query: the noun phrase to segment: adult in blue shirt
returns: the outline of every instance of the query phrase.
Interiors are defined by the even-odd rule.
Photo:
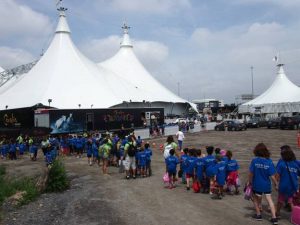
[[[298,164],[294,153],[289,146],[286,145],[281,147],[281,159],[278,163],[276,168],[277,170],[277,175],[276,177],[279,182],[278,197],[277,207],[276,214],[277,217],[280,217],[280,211],[282,206],[286,201],[292,209],[292,205],[293,195],[297,192],[298,188],[298,177],[300,174],[300,169]]]
[[[179,162],[178,158],[175,155],[174,157],[175,151],[174,149],[171,149],[169,153],[170,153],[170,156],[165,159],[166,167],[166,172],[168,173],[169,177],[169,188],[171,189],[175,187],[174,185],[176,177],[177,170],[176,169]]]
[[[265,144],[259,143],[255,148],[253,152],[255,156],[250,165],[249,170],[249,179],[248,183],[252,185],[254,196],[253,200],[256,213],[253,218],[257,220],[262,220],[261,210],[260,210],[262,199],[262,195],[265,195],[271,211],[272,216],[271,221],[274,224],[278,224],[278,221],[276,217],[275,208],[271,195],[272,188],[271,183],[270,177],[275,184],[276,189],[278,186],[277,181],[275,177],[276,171],[272,161],[270,158],[270,153]]]

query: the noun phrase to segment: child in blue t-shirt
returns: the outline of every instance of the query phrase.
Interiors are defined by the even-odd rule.
[[[97,163],[98,167],[100,164],[100,160],[99,153],[98,148],[99,150],[99,142],[97,139],[94,143],[93,141],[92,148],[93,161],[96,163]]]
[[[92,160],[93,150],[92,146],[93,142],[92,144],[92,140],[93,139],[89,138],[86,143],[86,147],[88,162],[89,165],[92,166]]]
[[[203,182],[203,173],[204,165],[203,158],[201,156],[201,151],[200,149],[196,151],[197,157],[195,164],[196,176],[198,182],[203,183],[202,180]]]
[[[169,188],[171,189],[175,187],[175,183],[177,170],[176,169],[179,162],[178,158],[174,156],[175,152],[174,148],[169,151],[170,155],[170,156],[165,159],[166,167],[166,172],[168,173],[169,177]]]
[[[216,157],[212,155],[214,151],[214,147],[213,146],[209,146],[206,148],[207,154],[207,156],[203,158],[204,165],[205,179],[205,188],[204,186],[205,191],[208,191],[208,193],[213,194],[211,188],[213,186],[214,182],[214,178],[215,174],[214,166],[216,163],[215,158]]]
[[[14,140],[11,140],[9,147],[9,156],[10,160],[15,160],[17,159],[16,154],[16,150],[17,146]]]
[[[229,190],[231,195],[232,193],[233,195],[233,187],[235,190],[235,194],[239,194],[239,189],[238,191],[239,184],[238,180],[239,178],[238,174],[239,166],[238,162],[234,159],[232,159],[233,154],[232,153],[229,149],[226,153],[227,159],[226,174],[227,172],[227,187]]]
[[[189,149],[188,148],[184,148],[183,151],[183,153],[180,158],[180,168],[182,172],[182,183],[185,184],[186,184],[186,161],[189,156],[188,157],[188,153]]]
[[[276,168],[277,170],[277,175],[276,177],[279,183],[278,194],[278,198],[276,214],[277,218],[280,217],[280,211],[282,206],[286,201],[289,205],[289,207],[291,210],[293,205],[292,199],[293,201],[293,195],[297,192],[298,188],[298,176],[300,176],[300,169],[298,164],[294,153],[289,146],[286,145],[281,147],[282,151],[281,152],[281,159],[278,163]]]
[[[223,190],[224,184],[225,186],[226,174],[226,164],[223,160],[222,162],[222,157],[221,155],[217,155],[216,158],[216,163],[214,167],[215,173],[215,179],[217,186],[217,191],[216,196],[211,197],[214,199],[222,199],[223,195],[224,195]]]
[[[190,149],[189,151],[189,155],[185,162],[186,170],[186,187],[187,191],[190,190],[190,181],[192,177],[192,181],[194,181],[195,173],[195,163],[197,159],[196,156],[196,150],[194,149]]]
[[[146,168],[147,158],[147,154],[144,149],[145,148],[141,148],[141,151],[137,154],[138,156],[138,165],[140,169],[141,173],[142,178],[143,177],[146,177]]]
[[[146,168],[146,173],[149,177],[150,176],[152,175],[151,164],[152,150],[150,149],[150,145],[151,144],[147,143],[145,145],[145,150],[144,150],[147,155]]]
[[[276,214],[274,204],[271,195],[272,188],[270,178],[272,179],[274,183],[276,188],[278,187],[277,182],[275,178],[276,171],[272,161],[270,158],[270,153],[266,146],[262,143],[260,143],[255,147],[254,152],[255,158],[251,162],[249,169],[249,179],[248,184],[252,184],[252,187],[254,195],[253,202],[255,207],[256,213],[253,218],[257,220],[262,220],[261,211],[260,209],[262,200],[262,195],[265,195],[271,211],[272,217],[271,222],[274,224],[278,224],[278,219],[277,221]]]

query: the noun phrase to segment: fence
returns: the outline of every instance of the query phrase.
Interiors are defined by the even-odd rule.
[[[209,122],[211,123],[206,123],[204,127],[200,127],[202,126],[200,124],[196,124],[193,129],[190,129],[188,133],[194,133],[201,132],[209,130],[214,130],[214,128],[216,124],[215,122]],[[149,129],[139,129],[134,131],[136,136],[140,136],[142,139],[146,139],[149,138]],[[170,127],[165,127],[165,136],[171,135],[175,135],[176,134],[178,130],[178,126],[168,126]]]

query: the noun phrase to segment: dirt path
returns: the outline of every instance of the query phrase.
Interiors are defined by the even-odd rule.
[[[196,194],[191,191],[186,191],[183,185],[179,184],[176,189],[171,190],[163,188],[162,177],[165,168],[161,153],[158,149],[154,149],[154,153],[152,165],[154,173],[152,177],[133,180],[124,180],[124,174],[119,174],[117,168],[110,168],[109,175],[102,175],[98,166],[88,166],[86,158],[78,159],[68,156],[65,161],[69,176],[72,180],[70,190],[59,194],[44,194],[36,201],[13,212],[8,212],[4,221],[4,225],[61,224],[91,225],[104,224],[127,225],[154,224],[206,224],[213,225],[228,224],[232,225],[245,224],[270,224],[267,220],[271,215],[267,212],[263,212],[264,221],[260,222],[253,221],[250,217],[253,213],[251,202],[244,200],[242,195],[236,196],[227,196],[222,200],[212,200],[208,194]],[[279,157],[279,147],[284,144],[290,144],[300,159],[300,155],[296,146],[296,131],[269,130],[261,128],[249,130],[245,132],[218,132],[212,131],[188,135],[184,145],[198,147],[209,145],[233,150],[235,157],[240,161],[242,180],[245,181],[246,172],[252,156],[252,150],[255,144],[263,140],[272,152],[272,158],[275,162]],[[280,224],[288,224],[288,213],[284,212]],[[164,139],[155,139],[156,146],[164,142]]]

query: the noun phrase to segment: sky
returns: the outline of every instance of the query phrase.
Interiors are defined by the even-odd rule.
[[[272,83],[276,76],[276,64],[272,59],[280,51],[280,61],[285,64],[285,70],[289,80],[300,86],[300,0],[182,0],[63,0],[63,6],[68,8],[67,19],[72,32],[72,38],[79,50],[92,60],[98,63],[111,57],[118,51],[120,40],[122,36],[122,23],[127,22],[130,27],[130,34],[136,55],[152,75],[170,90],[188,100],[208,98],[222,99],[227,103],[235,103],[240,94],[251,94],[251,66],[253,66],[254,94],[258,95],[264,92]],[[6,69],[36,60],[42,52],[46,51],[53,37],[58,18],[56,0],[0,0],[0,66]]]

